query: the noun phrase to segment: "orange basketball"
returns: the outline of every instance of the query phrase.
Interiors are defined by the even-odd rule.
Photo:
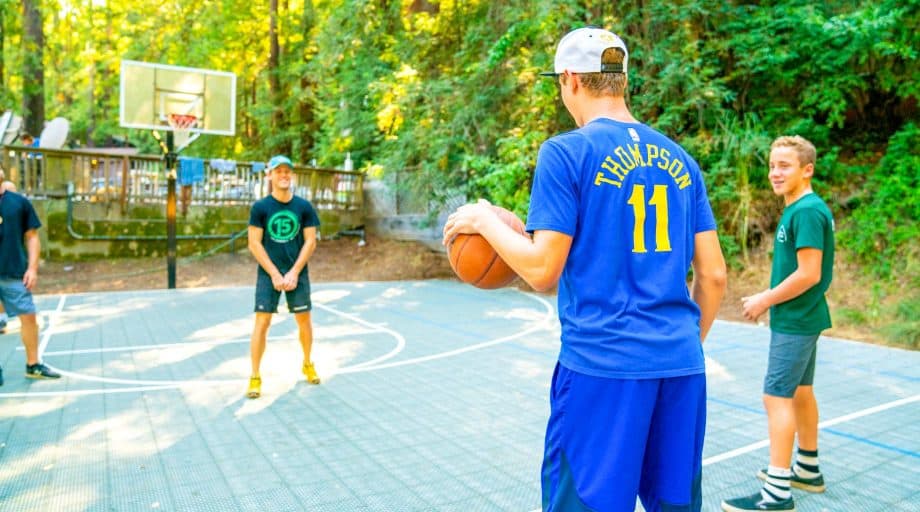
[[[450,243],[448,247],[448,253],[450,264],[455,273],[462,281],[483,289],[495,289],[509,285],[518,275],[501,259],[485,238],[478,234],[458,234]],[[524,223],[513,213],[503,208],[493,205],[492,207],[503,221],[509,226],[522,235],[526,235]]]

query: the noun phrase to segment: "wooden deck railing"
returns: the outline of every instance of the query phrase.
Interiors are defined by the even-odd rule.
[[[133,205],[166,203],[167,183],[164,160],[161,156],[141,155],[120,155],[80,150],[53,150],[19,146],[4,146],[0,158],[0,164],[5,172],[7,180],[13,181],[21,193],[31,197],[66,197],[69,183],[73,183],[73,201],[80,201],[116,203],[124,210]],[[230,162],[204,159],[204,174],[187,185],[181,185],[187,180],[177,182],[177,195],[186,205],[248,204],[268,194],[270,185],[263,172],[253,169],[254,162]],[[363,188],[364,174],[360,172],[295,166],[295,193],[311,201],[318,210],[361,211],[364,206]]]

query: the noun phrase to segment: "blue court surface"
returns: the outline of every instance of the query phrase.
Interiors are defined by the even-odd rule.
[[[6,382],[0,389],[0,511],[536,511],[541,505],[539,478],[550,381],[559,344],[553,297],[512,290],[484,291],[450,281],[314,284],[314,359],[324,383],[311,387],[300,376],[301,358],[293,316],[276,315],[262,367],[263,398],[244,399],[249,371],[248,340],[252,325],[253,288],[192,289],[40,296],[43,359],[66,376],[58,381],[33,381],[23,378],[24,357],[16,323],[0,340],[0,359]],[[920,353],[824,337],[819,344],[816,390],[821,410],[820,463],[828,483],[827,493],[814,495],[794,490],[798,511],[920,512]],[[755,492],[760,484],[754,473],[767,464],[766,421],[760,398],[770,332],[764,327],[718,321],[706,345],[709,389],[708,428],[704,456],[704,511],[717,511],[721,499]]]

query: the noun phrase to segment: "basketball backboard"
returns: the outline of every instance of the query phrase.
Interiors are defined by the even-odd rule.
[[[173,131],[168,121],[169,114],[194,115],[198,120],[197,125],[189,132],[222,135],[235,135],[236,77],[233,73],[205,69],[184,67],[127,60],[121,62],[120,89],[120,123],[121,127]]]

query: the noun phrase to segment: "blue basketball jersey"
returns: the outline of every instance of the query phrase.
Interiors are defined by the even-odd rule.
[[[690,298],[686,280],[694,252],[694,238],[697,233],[717,228],[698,164],[678,144],[646,125],[599,118],[578,129],[553,137],[542,144],[538,155],[527,225],[527,231],[550,230],[573,236],[572,246],[558,285],[558,307],[562,330],[559,363],[573,370],[590,375],[617,378],[662,378],[695,374],[705,371],[699,328],[700,309]]]

